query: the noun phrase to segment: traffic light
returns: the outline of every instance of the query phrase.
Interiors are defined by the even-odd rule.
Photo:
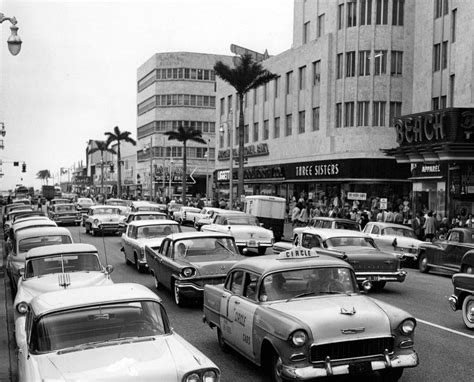
[[[22,172],[26,172],[26,163],[22,163]]]

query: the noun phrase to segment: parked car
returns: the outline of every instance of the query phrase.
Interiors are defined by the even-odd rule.
[[[453,272],[460,272],[461,266],[461,260],[466,252],[474,248],[474,230],[469,228],[455,228],[450,230],[445,238],[441,238],[432,243],[426,242],[420,244],[420,251],[418,259],[419,270],[424,273],[428,272],[432,269],[438,269]]]
[[[31,301],[26,317],[25,331],[29,335],[18,344],[18,360],[19,382],[26,382],[43,380],[124,381],[152,381],[185,382],[197,381],[216,382],[220,381],[220,372],[217,366],[202,353],[186,341],[171,328],[166,311],[158,296],[147,288],[139,284],[122,283],[112,285],[70,289],[46,293],[36,297]]]
[[[106,205],[96,205],[89,208],[83,216],[83,225],[84,225],[86,234],[90,233],[94,236],[99,233],[105,234],[106,233],[110,233],[114,234],[119,233],[119,224],[123,219],[119,207],[110,206]]]
[[[465,326],[473,331],[474,328],[474,250],[469,250],[463,257],[461,264],[461,268],[460,272],[453,275],[452,277],[452,281],[454,289],[454,293],[449,298],[450,307],[455,311],[462,310],[462,316]]]
[[[404,256],[413,263],[417,261],[418,257],[419,247],[424,242],[417,239],[413,229],[404,225],[392,223],[380,222],[368,222],[362,231],[372,237],[379,248],[383,250]]]
[[[294,236],[293,243],[283,242],[274,243],[274,253],[279,253],[295,247],[301,246],[308,249],[315,248],[330,250],[334,256],[343,258],[353,266],[356,274],[358,283],[366,290],[374,289],[379,290],[384,288],[387,282],[404,282],[408,272],[401,268],[401,262],[400,257],[391,253],[380,250],[371,237],[361,232],[357,231],[337,229],[318,229],[310,227],[298,232],[298,235]]]
[[[85,213],[88,209],[90,207],[94,205],[94,201],[90,198],[87,198],[81,197],[79,198],[78,198],[75,204],[76,205],[76,209],[82,213]]]
[[[6,238],[16,216],[18,216],[24,213],[28,214],[34,212],[32,209],[23,208],[19,209],[11,210],[6,216],[5,214],[3,224],[4,237],[6,240]]]
[[[188,224],[190,223],[194,225],[194,222],[200,218],[201,217],[200,213],[201,209],[195,207],[185,206],[181,206],[178,211],[174,211],[173,220],[177,221],[178,222],[182,225]]]
[[[199,231],[200,231],[203,225],[210,224],[212,223],[213,217],[215,213],[220,212],[225,213],[227,210],[215,207],[205,207],[201,210],[200,215],[200,217],[196,220],[194,224],[194,228]]]
[[[82,216],[81,212],[77,211],[76,206],[72,203],[65,204],[55,204],[50,207],[48,212],[49,218],[59,224],[73,224],[79,226],[82,221]]]
[[[26,229],[30,229],[40,227],[57,227],[56,223],[50,219],[46,217],[42,217],[41,219],[28,220],[24,221],[14,222],[8,234],[8,238],[6,244],[7,249],[7,253],[10,248],[16,234],[21,231]]]
[[[129,202],[125,200],[115,198],[111,198],[106,200],[104,204],[110,206],[115,206],[119,208],[120,212],[120,214],[125,215],[129,213],[130,209]]]
[[[119,224],[119,231],[123,233],[126,232],[126,229],[129,223],[133,221],[148,220],[163,220],[167,219],[167,215],[165,213],[152,211],[139,211],[135,212],[131,211],[126,217],[123,217],[123,220]]]
[[[63,244],[68,244],[73,242],[72,236],[70,231],[63,227],[37,227],[17,232],[12,241],[11,247],[7,257],[6,269],[12,285],[12,290],[16,293],[18,281],[21,275],[20,273],[20,269],[24,268],[25,264],[26,253],[31,249],[38,247],[45,246]]]
[[[145,220],[132,222],[128,224],[127,230],[121,237],[121,250],[124,254],[125,260],[127,264],[133,263],[139,272],[143,272],[148,268],[147,260],[145,256],[145,246],[147,245],[153,248],[159,248],[164,238],[173,233],[181,232],[181,227],[177,222],[169,220],[161,220]]]
[[[205,285],[203,310],[205,322],[212,328],[217,328],[217,340],[222,349],[233,348],[257,365],[266,366],[272,381],[307,381],[334,375],[351,375],[355,379],[361,375],[377,371],[382,374],[385,381],[396,381],[401,377],[405,368],[417,366],[419,361],[414,346],[414,335],[416,320],[412,315],[398,308],[359,293],[355,274],[351,265],[344,261],[330,256],[314,255],[308,249],[297,249],[274,255],[246,259],[234,265],[229,272],[223,285]]]
[[[223,283],[226,275],[231,266],[245,257],[240,255],[234,239],[231,235],[227,234],[204,232],[184,232],[178,234],[174,234],[164,238],[159,248],[154,249],[146,245],[146,257],[148,266],[155,280],[155,285],[158,290],[162,285],[173,293],[175,303],[180,306],[184,305],[189,298],[201,298],[205,284],[218,284]]]
[[[259,255],[264,255],[267,249],[272,247],[274,242],[274,235],[272,231],[262,227],[259,221],[255,216],[236,211],[230,211],[223,213],[216,213],[213,222],[210,224],[202,227],[202,231],[228,233],[234,236],[237,245],[242,253],[248,250],[253,250],[257,251]]]

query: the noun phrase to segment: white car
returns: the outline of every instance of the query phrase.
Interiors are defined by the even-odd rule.
[[[236,211],[227,211],[224,213],[220,212],[215,214],[213,222],[202,227],[202,231],[229,233],[234,237],[237,245],[242,252],[248,249],[258,251],[259,256],[265,254],[267,248],[273,247],[274,241],[274,236],[273,231],[262,227],[255,216]]]
[[[19,382],[42,381],[155,381],[178,382],[219,382],[220,372],[217,366],[202,353],[173,331],[160,298],[145,286],[129,283],[121,283],[112,285],[70,289],[46,293],[36,297],[31,301],[26,317],[25,330],[29,336],[17,344]]]
[[[200,213],[201,209],[193,207],[187,206],[181,206],[180,209],[174,212],[173,219],[178,222],[182,225],[189,223],[194,224],[195,221],[201,217]]]
[[[106,268],[101,264],[97,248],[89,244],[78,243],[34,248],[27,252],[26,256],[25,267],[21,269],[22,275],[18,282],[18,290],[13,304],[16,330],[15,335],[18,344],[25,340],[24,321],[29,302],[37,295],[65,288],[76,288],[88,286],[108,285],[113,283],[110,277],[113,267],[109,264]]]
[[[212,223],[213,217],[217,212],[220,212],[225,213],[227,210],[215,207],[205,207],[201,210],[200,215],[200,216],[194,223],[194,228],[199,231],[202,227],[203,225],[210,224]]]
[[[112,206],[106,205],[97,205],[89,208],[83,216],[83,224],[85,228],[85,233],[90,233],[94,236],[99,233],[111,233],[115,234],[115,233],[119,232],[119,225],[123,220],[123,216],[121,215],[121,211],[119,207]]]
[[[126,263],[129,264],[133,263],[139,272],[144,272],[147,268],[147,263],[145,253],[145,246],[148,246],[154,249],[158,249],[161,245],[161,243],[165,237],[171,234],[181,232],[181,227],[176,221],[161,219],[159,220],[142,220],[129,223],[125,233],[122,234],[121,239],[121,250],[124,254]]]

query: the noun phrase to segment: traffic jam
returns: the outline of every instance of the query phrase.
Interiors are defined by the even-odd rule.
[[[201,209],[184,206],[174,210],[166,205],[151,202],[110,199],[98,204],[87,198],[66,199],[54,198],[42,209],[36,209],[27,198],[14,199],[2,209],[7,274],[11,284],[17,361],[19,381],[65,380],[154,380],[187,382],[233,380],[230,375],[223,377],[219,363],[207,356],[207,346],[201,349],[179,333],[167,312],[177,309],[185,315],[189,308],[200,312],[201,319],[193,323],[193,332],[214,333],[215,341],[208,345],[250,367],[256,366],[261,377],[271,381],[310,381],[328,377],[349,380],[368,380],[374,376],[384,381],[398,381],[423,362],[417,350],[418,320],[413,314],[382,299],[385,290],[406,283],[407,278],[438,269],[450,270],[453,294],[445,300],[444,310],[454,309],[467,329],[474,329],[474,234],[457,228],[451,230],[446,238],[438,242],[407,241],[411,228],[393,223],[381,223],[380,230],[387,230],[388,247],[383,244],[384,235],[374,233],[375,221],[363,230],[340,219],[317,218],[305,227],[294,227],[291,238],[282,235],[285,211],[274,207],[286,201],[280,197],[248,196],[242,212],[206,206]],[[117,257],[144,282],[115,281],[112,257]],[[469,237],[461,252],[451,236]],[[393,239],[410,250],[399,250]],[[105,240],[112,244],[105,250]]]

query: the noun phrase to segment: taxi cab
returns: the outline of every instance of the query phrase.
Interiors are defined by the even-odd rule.
[[[218,343],[222,348],[231,347],[256,364],[267,368],[272,381],[312,380],[329,376],[346,375],[356,378],[378,372],[385,380],[397,381],[402,375],[403,369],[418,366],[418,357],[414,347],[415,318],[403,310],[360,293],[353,268],[344,260],[320,254],[316,250],[299,247],[276,255],[246,259],[235,264],[229,272],[223,285],[206,285],[204,292],[204,321],[212,328],[217,328]]]

